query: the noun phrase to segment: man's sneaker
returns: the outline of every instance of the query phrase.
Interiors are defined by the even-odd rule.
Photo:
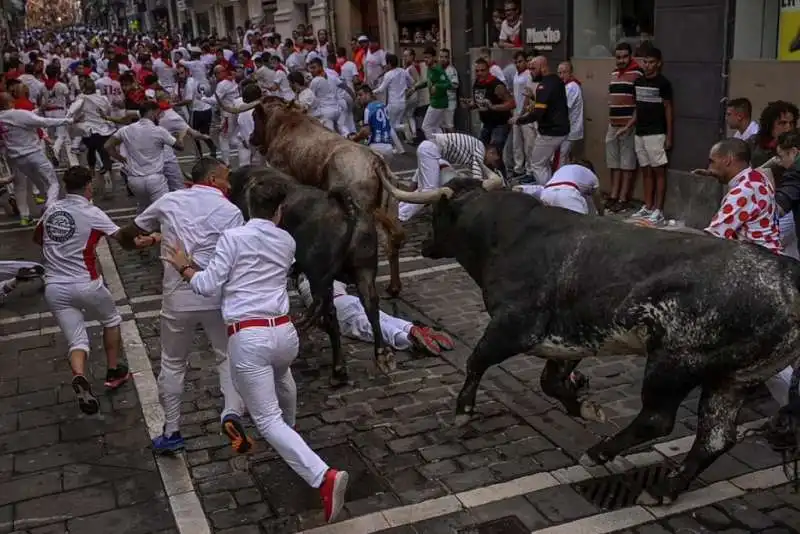
[[[8,199],[8,204],[10,208],[13,215],[15,216],[19,216],[20,214],[16,199],[13,195],[10,195]]]
[[[26,267],[20,268],[17,272],[16,276],[16,280],[21,281],[25,281],[40,278],[44,275],[44,269],[42,265],[37,265],[33,267]]]
[[[117,389],[129,380],[131,376],[128,366],[124,364],[119,364],[116,368],[107,370],[106,378],[104,384],[105,387],[111,389]]]
[[[341,511],[345,500],[345,496],[349,479],[349,474],[345,471],[338,471],[334,469],[329,469],[325,474],[320,491],[324,507],[325,520],[329,523],[333,522]]]
[[[28,216],[24,216],[20,218],[20,226],[25,227],[32,225],[34,223],[34,219],[32,217]]]
[[[235,452],[242,454],[247,452],[254,446],[254,440],[247,435],[239,417],[235,415],[228,415],[223,419],[222,426],[223,431],[229,438]]]
[[[35,195],[34,198],[34,200],[37,205],[41,205],[45,203],[46,201],[45,197],[41,195]]]
[[[181,432],[175,432],[169,436],[163,434],[157,437],[152,440],[152,445],[154,452],[161,454],[173,453],[185,448],[185,442],[180,433]]]
[[[421,327],[424,333],[430,338],[443,350],[453,350],[455,345],[453,339],[447,334],[443,332],[433,329],[429,327]]]
[[[665,219],[661,210],[655,209],[645,218],[648,222],[654,226],[663,226],[665,223]]]
[[[647,207],[643,205],[638,211],[633,214],[630,218],[635,219],[642,219],[647,218],[651,215],[652,211],[647,208]]]
[[[439,355],[441,352],[441,348],[429,334],[421,327],[416,325],[411,327],[408,336],[413,346],[419,350],[435,355]]]
[[[91,415],[96,414],[99,410],[99,402],[92,392],[91,387],[87,379],[82,375],[78,375],[73,378],[72,385],[73,391],[75,392],[79,405],[80,410],[84,413]]]

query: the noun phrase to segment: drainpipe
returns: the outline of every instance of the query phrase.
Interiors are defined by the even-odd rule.
[[[734,49],[735,11],[735,0],[725,0],[725,21],[723,37],[722,49],[721,84],[721,96],[718,122],[719,132],[719,137],[724,138],[727,132],[725,119],[729,88],[730,63]]]

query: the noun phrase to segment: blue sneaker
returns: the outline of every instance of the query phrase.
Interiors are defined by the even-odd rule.
[[[160,454],[174,453],[185,448],[185,442],[179,432],[176,432],[169,436],[163,434],[152,440],[153,451]]]

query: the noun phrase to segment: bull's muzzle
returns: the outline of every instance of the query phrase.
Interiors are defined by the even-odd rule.
[[[421,245],[421,255],[426,258],[433,259],[441,259],[445,257],[441,252],[437,246],[436,241],[433,236],[430,236],[424,240]]]

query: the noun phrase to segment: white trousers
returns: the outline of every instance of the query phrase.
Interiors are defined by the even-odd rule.
[[[798,250],[798,240],[795,225],[793,213],[788,213],[779,219],[779,226],[781,239],[784,250],[783,249],[783,254],[791,257],[797,260],[800,260],[800,253]]]
[[[216,357],[217,369],[225,405],[221,414],[221,420],[230,415],[242,416],[244,412],[244,402],[237,392],[233,384],[227,349],[228,342],[227,329],[219,310],[185,311],[173,311],[161,309],[161,367],[158,379],[159,396],[165,415],[165,436],[179,431],[181,396],[184,389],[184,380],[189,358],[189,354],[196,326],[201,325]]]
[[[340,116],[340,111],[338,107],[336,108],[319,108],[314,115],[328,129],[335,132],[337,131],[337,126]]]
[[[362,304],[358,297],[351,295],[339,295],[334,298],[334,304],[336,308],[338,317],[343,317],[347,319],[339,321],[340,329],[343,335],[369,343],[374,341],[372,328]],[[412,347],[408,335],[413,326],[411,322],[392,316],[380,311],[380,325],[383,341],[397,350],[407,350]]]
[[[45,299],[51,312],[55,318],[68,343],[69,351],[81,350],[89,354],[90,346],[86,327],[84,311],[91,317],[98,320],[104,328],[111,328],[119,325],[122,321],[112,296],[103,283],[103,279],[100,277],[89,282],[69,283],[48,283],[45,287]]]
[[[518,125],[514,124],[512,128],[513,162],[513,169],[516,174],[533,174],[532,158],[531,157],[536,136],[535,126],[532,124]]]
[[[136,199],[137,203],[137,212],[141,214],[147,207],[169,191],[169,189],[166,178],[163,173],[146,176],[132,176],[128,175],[128,186]]]
[[[236,144],[237,137],[238,124],[234,116],[226,112],[221,112],[221,122],[218,136],[220,151],[220,158],[226,165],[230,165],[231,150],[232,144]]]
[[[433,134],[439,133],[443,133],[443,129],[442,126],[444,122],[447,109],[436,109],[430,106],[429,105],[424,117],[421,128],[426,138],[427,139],[431,139]]]
[[[69,134],[69,126],[63,125],[52,128],[50,134],[51,138],[55,139],[53,146],[53,151],[56,157],[60,159],[60,153],[62,149],[65,151],[70,167],[79,165],[79,160],[71,150],[71,146],[72,140]],[[50,110],[45,113],[46,117],[59,118],[66,116],[66,110]]]
[[[349,95],[347,95],[340,100],[340,116],[337,122],[339,134],[345,137],[350,134],[356,132],[356,126],[354,118],[354,107],[353,102]]]
[[[404,147],[399,137],[397,132],[399,128],[403,127],[403,118],[405,115],[405,111],[406,105],[405,101],[388,103],[386,109],[391,131],[392,141],[394,146],[398,153],[404,153],[405,151]]]
[[[561,144],[559,150],[559,162],[558,169],[570,163],[572,145],[576,142],[568,139],[564,139]]]
[[[441,152],[438,146],[433,141],[425,140],[418,146],[417,151],[418,168],[415,174],[414,180],[417,184],[417,190],[422,191],[434,189],[440,187],[444,182],[445,172],[450,170],[449,165],[441,159]],[[401,222],[405,222],[409,220],[425,207],[423,205],[400,202],[398,209],[398,217]]]
[[[46,203],[44,207],[48,207],[59,198],[60,190],[60,184],[53,166],[41,149],[21,157],[7,159],[10,168],[14,175],[14,191],[19,211],[22,217],[30,217],[30,210],[28,199],[28,180],[41,192],[46,192]]]
[[[787,405],[789,401],[789,389],[793,368],[789,366],[776,375],[768,379],[765,384],[773,397],[779,404],[781,406]]]
[[[174,151],[171,147],[165,146],[164,149],[165,151],[164,166],[163,172],[167,182],[168,191],[175,191],[185,188],[183,175],[181,171],[177,157]]]
[[[305,442],[292,427],[295,423],[296,409],[296,385],[289,367],[298,354],[299,344],[298,336],[293,324],[289,323],[279,326],[242,329],[229,338],[228,345],[234,384],[244,400],[252,420],[263,437],[299,476],[311,486],[319,488],[329,467]]]

